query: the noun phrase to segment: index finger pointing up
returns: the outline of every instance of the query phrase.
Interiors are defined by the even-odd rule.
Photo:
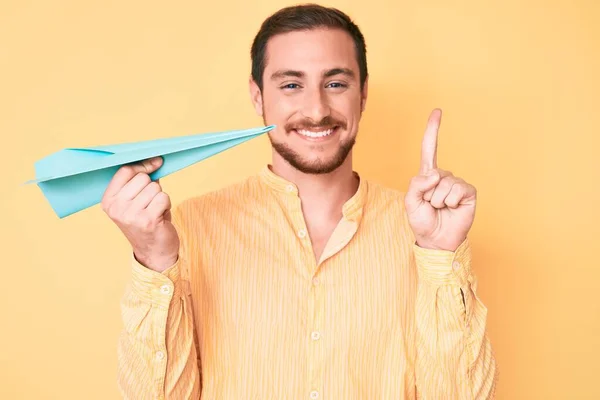
[[[440,109],[434,109],[429,117],[422,143],[421,163],[420,168],[420,174],[425,174],[432,169],[437,168],[437,150],[438,132],[441,121],[441,115],[442,113]]]

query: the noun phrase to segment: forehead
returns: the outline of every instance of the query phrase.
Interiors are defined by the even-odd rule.
[[[266,52],[266,59],[265,74],[281,69],[300,70],[309,73],[313,71],[320,72],[326,69],[347,67],[358,72],[358,64],[356,58],[356,53],[353,40],[347,32],[339,29],[314,29],[305,31],[295,31],[276,35],[268,40]]]

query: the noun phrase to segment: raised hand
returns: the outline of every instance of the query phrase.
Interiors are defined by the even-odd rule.
[[[476,188],[448,171],[437,168],[437,148],[438,134],[441,118],[441,110],[435,109],[430,115],[422,142],[421,160],[419,174],[411,179],[405,199],[405,205],[409,222],[415,236],[417,245],[424,248],[454,251],[465,240],[474,220],[476,204]]]
[[[162,158],[158,157],[138,163],[124,166],[117,171],[107,188],[102,199],[102,208],[106,213],[120,229],[131,244],[135,257],[141,264],[160,273],[177,262],[179,247],[179,238],[176,230],[171,221],[171,204],[169,196],[162,189],[158,181],[151,181],[149,174],[158,169],[162,164]]]

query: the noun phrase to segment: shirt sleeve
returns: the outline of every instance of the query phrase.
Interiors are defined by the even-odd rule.
[[[491,345],[486,335],[487,309],[476,294],[477,283],[471,269],[471,252],[469,240],[465,240],[455,251],[423,249],[414,242],[413,247],[418,276],[418,284],[415,314],[416,322],[416,364],[415,368],[418,398],[429,399],[493,399],[498,378],[498,369]]]
[[[189,267],[185,247],[185,234],[181,228],[178,211],[173,211],[173,221],[179,233],[181,246],[177,262],[162,273],[148,269],[131,256],[132,278],[121,301],[121,312],[123,327],[117,346],[118,364],[117,383],[123,399],[182,399],[199,398],[201,389],[200,369],[192,308],[190,287],[185,272]]]

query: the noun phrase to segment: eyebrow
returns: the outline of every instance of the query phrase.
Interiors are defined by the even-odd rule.
[[[279,70],[274,72],[271,76],[271,80],[277,80],[285,77],[289,77],[302,78],[305,76],[305,72],[294,70]],[[326,71],[323,75],[324,78],[331,77],[337,75],[344,75],[350,78],[355,78],[355,73],[351,69],[345,68],[333,68],[333,69]]]
[[[335,68],[325,72],[324,77],[331,77],[337,75],[344,75],[350,78],[354,78],[355,76],[354,72],[350,69],[346,68]]]

